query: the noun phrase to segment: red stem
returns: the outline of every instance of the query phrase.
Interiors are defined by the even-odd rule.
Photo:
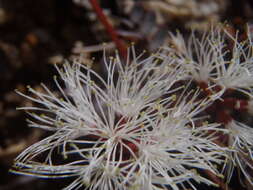
[[[117,33],[113,27],[108,20],[106,16],[103,12],[103,11],[97,1],[98,0],[90,0],[90,2],[100,21],[104,26],[106,30],[110,36],[113,41],[114,41],[116,45],[118,50],[119,50],[121,56],[126,59],[127,57],[127,48],[125,47],[123,42],[118,38],[118,34]]]
[[[228,98],[224,98],[224,101],[220,102],[220,106],[221,106],[231,109],[241,111],[247,111],[248,107],[248,101],[246,100],[238,99],[230,97]]]

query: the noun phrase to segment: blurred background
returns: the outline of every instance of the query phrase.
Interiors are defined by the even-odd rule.
[[[22,111],[17,111],[16,107],[28,106],[34,103],[15,93],[15,89],[23,93],[28,94],[26,86],[30,85],[37,90],[41,90],[40,83],[46,84],[51,90],[56,90],[52,77],[55,73],[54,64],[62,64],[66,58],[70,60],[78,58],[81,52],[83,64],[93,64],[94,69],[99,72],[104,73],[102,58],[104,48],[109,56],[117,47],[123,58],[127,47],[134,41],[137,53],[145,50],[150,53],[155,51],[160,47],[169,43],[169,32],[181,31],[185,37],[189,35],[192,29],[201,34],[212,26],[221,22],[233,34],[239,29],[242,40],[244,38],[247,24],[252,30],[253,19],[253,0],[127,0],[100,0],[95,1],[83,0],[0,0],[0,172],[0,190],[13,190],[20,189],[24,190],[61,189],[69,179],[53,180],[44,180],[32,177],[16,175],[8,172],[16,156],[27,147],[47,135],[44,131],[28,127],[25,119],[27,115]],[[95,5],[102,9],[103,15],[99,17],[99,9],[94,9]],[[100,45],[107,41],[106,45]],[[102,18],[106,19],[105,23]],[[207,187],[200,188],[209,189]]]

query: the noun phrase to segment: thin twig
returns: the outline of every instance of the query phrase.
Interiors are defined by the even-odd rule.
[[[97,1],[98,0],[90,0],[90,2],[100,21],[104,26],[106,30],[110,36],[111,38],[115,43],[119,51],[121,56],[126,59],[127,55],[127,49],[123,43],[118,37],[118,35],[114,28],[113,27],[108,20],[106,16],[103,12],[103,11]]]

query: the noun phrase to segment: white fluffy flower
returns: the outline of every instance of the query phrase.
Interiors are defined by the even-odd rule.
[[[178,63],[182,65],[187,73],[186,79],[194,80],[204,89],[212,90],[213,97],[219,97],[228,89],[233,89],[244,93],[251,96],[250,92],[252,91],[253,83],[252,45],[251,36],[248,36],[247,40],[240,42],[237,37],[233,38],[228,32],[224,31],[217,27],[212,29],[210,33],[203,34],[201,38],[197,38],[196,34],[192,33],[188,41],[185,41],[179,33],[176,35],[171,34],[172,44],[176,47],[172,48],[166,48],[170,51],[176,51],[175,53]],[[231,52],[230,53],[228,45],[225,40],[229,38],[234,44]]]
[[[92,190],[99,189],[112,190],[147,189],[154,190],[171,188],[175,190],[189,186],[195,188],[190,180],[215,185],[209,180],[193,169],[207,170],[218,176],[218,170],[214,168],[214,164],[220,164],[225,156],[223,149],[211,141],[215,138],[214,133],[219,130],[215,124],[211,125],[206,124],[194,126],[195,117],[200,113],[207,102],[194,102],[197,97],[197,93],[186,96],[171,95],[172,91],[171,86],[179,79],[173,72],[179,71],[177,67],[166,59],[162,60],[152,56],[142,61],[134,56],[133,62],[123,65],[118,58],[107,63],[108,76],[105,80],[90,68],[76,62],[72,65],[67,63],[63,66],[63,70],[57,68],[62,79],[65,83],[66,91],[62,88],[55,77],[55,82],[62,95],[62,99],[59,98],[44,85],[45,94],[29,88],[36,98],[22,95],[41,105],[37,107],[26,107],[22,109],[45,112],[41,115],[31,114],[33,118],[29,125],[51,131],[53,134],[28,148],[16,158],[15,167],[16,172],[43,177],[62,177],[75,176],[76,178],[65,190],[84,188]],[[119,76],[116,77],[115,66],[119,67]],[[163,70],[167,64],[171,67],[167,70]]]

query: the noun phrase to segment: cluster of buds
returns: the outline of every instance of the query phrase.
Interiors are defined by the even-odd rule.
[[[192,188],[197,189],[199,183],[217,186],[217,179],[223,179],[224,174],[229,182],[235,167],[239,168],[247,181],[252,184],[252,163],[253,129],[234,115],[238,112],[251,113],[253,79],[252,52],[252,44],[250,36],[245,42],[238,42],[237,38],[227,35],[217,28],[199,39],[193,33],[187,43],[179,33],[171,36],[173,46],[163,48],[144,59],[142,54],[137,56],[133,47],[129,49],[127,61],[123,62],[117,54],[107,59],[104,55],[104,63],[108,74],[103,78],[90,67],[80,64],[77,59],[71,63],[66,62],[62,68],[56,67],[64,84],[64,88],[55,76],[55,83],[61,94],[60,98],[42,84],[45,93],[36,91],[29,86],[29,90],[33,95],[29,96],[19,93],[38,104],[38,106],[19,108],[35,112],[31,113],[30,126],[50,131],[52,135],[29,147],[16,158],[13,171],[19,173],[42,177],[77,177],[65,190],[69,190],[82,188],[92,190],[100,189],[111,190],[128,190],[135,189],[148,190],[171,189],[175,190]],[[231,52],[225,42],[228,37],[234,42]]]

